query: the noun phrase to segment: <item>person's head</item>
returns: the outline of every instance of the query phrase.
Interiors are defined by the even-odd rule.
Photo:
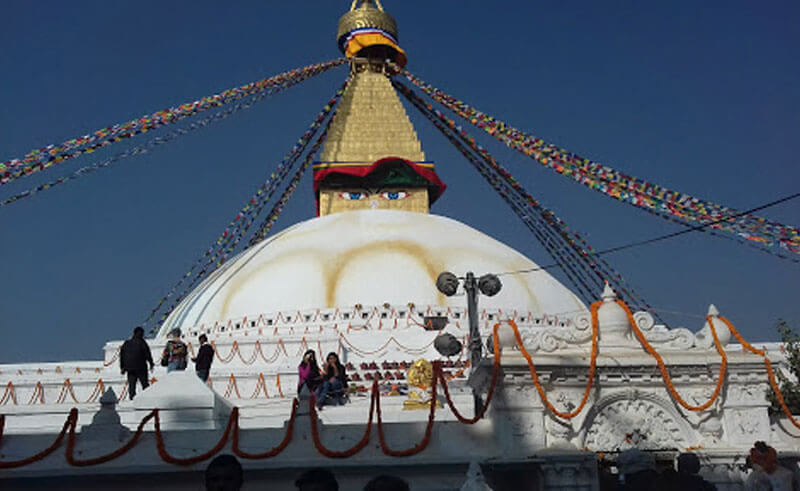
[[[201,344],[205,344],[207,341],[207,337],[205,334],[201,334],[198,339]]]
[[[338,491],[339,487],[334,475],[330,471],[320,468],[316,468],[307,471],[300,475],[295,482],[295,485],[299,491]]]
[[[754,444],[755,449],[762,453],[766,453],[768,452],[770,447],[763,441],[756,441]]]
[[[749,458],[751,465],[754,469],[759,468],[770,474],[774,472],[778,467],[777,454],[774,448],[770,447],[764,441],[756,441],[753,448],[750,449]]]
[[[136,338],[143,338],[144,336],[144,329],[140,326],[138,326],[134,328],[133,333],[133,337]]]
[[[637,448],[631,448],[620,453],[617,459],[617,465],[619,472],[625,476],[632,475],[644,471],[655,471],[656,467],[653,455],[642,451]]]
[[[678,458],[677,464],[678,472],[682,474],[689,474],[691,475],[699,473],[701,466],[699,458],[696,454],[692,453],[681,453]]]
[[[380,475],[369,481],[364,488],[363,491],[409,491],[410,489],[408,483],[404,480],[398,477],[390,475]]]
[[[316,364],[316,358],[315,351],[311,349],[309,349],[304,353],[302,361],[307,364]]]
[[[181,335],[181,331],[179,328],[175,328],[169,332],[169,337],[173,339],[177,340],[179,339]]]
[[[326,359],[327,363],[332,365],[336,365],[340,364],[338,355],[334,352],[330,352],[327,356]]]
[[[241,466],[237,459],[232,455],[228,454],[224,454],[218,456],[210,462],[205,471],[205,487],[207,491],[237,491],[241,489],[243,482],[243,471]]]

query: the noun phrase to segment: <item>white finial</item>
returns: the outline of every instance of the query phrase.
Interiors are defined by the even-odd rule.
[[[709,306],[707,315],[713,317],[718,317],[720,313],[716,306],[714,304],[710,304]]]
[[[605,302],[610,302],[616,300],[617,296],[613,289],[611,288],[609,283],[605,281],[605,285],[601,297]]]
[[[469,466],[466,480],[460,489],[460,491],[492,491],[492,488],[486,483],[481,471],[480,466],[476,461],[472,461]]]
[[[117,404],[118,400],[114,390],[110,387],[104,393],[99,400],[100,404],[104,406],[107,405],[113,405]]]

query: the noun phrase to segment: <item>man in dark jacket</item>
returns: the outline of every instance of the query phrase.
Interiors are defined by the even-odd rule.
[[[141,383],[143,390],[149,386],[148,375],[148,363],[150,371],[155,367],[150,349],[144,338],[144,329],[141,327],[136,327],[133,332],[133,336],[124,342],[120,351],[120,366],[122,374],[127,374],[129,399],[132,401],[136,394],[136,384],[137,380]]]
[[[214,349],[211,345],[207,343],[207,337],[204,333],[198,337],[201,344],[197,356],[191,360],[195,363],[196,374],[203,382],[207,382],[209,375],[211,365],[213,361],[214,353]]]

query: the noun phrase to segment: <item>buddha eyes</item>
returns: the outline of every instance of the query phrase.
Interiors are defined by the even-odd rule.
[[[398,200],[406,198],[408,195],[408,193],[404,191],[397,191],[393,192],[385,192],[381,193],[381,197],[388,200]]]
[[[365,192],[343,192],[338,195],[341,199],[349,201],[364,200],[369,198],[369,193]],[[389,191],[385,192],[379,193],[379,196],[387,200],[400,200],[408,197],[408,192],[402,191]]]
[[[344,192],[339,194],[341,199],[348,200],[362,200],[367,199],[368,195],[367,193],[359,192]]]

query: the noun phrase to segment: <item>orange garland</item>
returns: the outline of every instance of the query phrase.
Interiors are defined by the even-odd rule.
[[[283,393],[280,380],[280,373],[278,373],[276,377],[276,383],[279,394],[279,396],[283,398],[285,396]]]
[[[696,406],[688,403],[679,395],[672,381],[667,368],[661,357],[649,343],[637,325],[629,308],[622,300],[616,300],[616,303],[624,309],[636,337],[645,349],[656,361],[666,386],[673,398],[682,406],[688,410],[693,411],[703,411],[712,405],[720,394],[724,383],[727,365],[727,357],[718,339],[717,333],[710,316],[706,318],[712,334],[716,348],[721,358],[720,372],[715,390],[711,397],[705,403]]]
[[[230,398],[232,391],[236,393],[237,398],[241,399],[241,397],[236,380],[235,376],[231,372],[228,382],[224,396],[226,398]]]
[[[53,443],[48,447],[40,452],[30,457],[15,461],[8,461],[0,462],[0,469],[8,469],[20,467],[42,460],[48,456],[59,447],[68,430],[77,420],[78,411],[73,408],[70,412],[60,432]]]
[[[56,404],[61,404],[66,400],[66,396],[69,395],[74,403],[78,404],[79,402],[76,397],[70,380],[71,379],[67,378],[63,382],[60,393],[57,399]]]
[[[250,398],[255,399],[262,390],[266,398],[269,399],[269,395],[267,390],[263,373],[259,373],[259,375],[257,383],[253,393]]]
[[[17,405],[16,391],[15,387],[11,381],[9,381],[6,387],[3,395],[0,399],[0,405],[6,405],[10,399],[14,405]]]
[[[385,441],[385,437],[383,429],[381,408],[380,405],[380,395],[377,389],[377,384],[373,386],[373,391],[376,395],[375,396],[377,415],[377,421],[379,441],[383,453],[390,456],[398,457],[402,457],[414,455],[425,449],[429,443],[431,439],[436,407],[437,382],[440,377],[441,369],[441,362],[436,360],[433,364],[433,371],[434,369],[431,391],[433,397],[431,401],[428,420],[423,438],[417,445],[403,450],[392,450]]]
[[[144,427],[149,420],[155,416],[155,409],[144,417],[139,424],[135,433],[127,443],[115,451],[103,456],[87,459],[79,460],[74,457],[75,435],[75,429],[77,425],[77,415],[71,427],[70,425],[66,451],[66,460],[70,465],[80,467],[98,465],[115,459],[123,455],[135,446],[142,434]]]
[[[596,368],[596,360],[598,353],[598,327],[597,310],[602,302],[596,302],[591,305],[592,327],[592,343],[591,354],[588,378],[583,397],[580,403],[573,411],[565,413],[558,410],[550,403],[540,382],[531,356],[525,348],[517,326],[513,320],[509,320],[508,324],[512,327],[517,344],[520,350],[527,361],[532,380],[543,403],[552,413],[559,417],[566,419],[570,419],[578,415],[583,409],[588,401],[591,391],[594,379]],[[499,326],[499,323],[495,327],[495,334]]]
[[[121,350],[121,345],[120,345],[112,356],[111,360],[107,362],[103,362],[104,367],[107,367],[113,364],[118,360]]]
[[[236,415],[236,422],[233,429],[231,452],[238,457],[248,459],[262,459],[274,457],[281,453],[288,445],[292,441],[293,432],[299,401],[295,398],[292,403],[290,418],[287,424],[287,430],[283,440],[277,446],[270,450],[263,453],[249,453],[244,451],[239,448],[239,425],[238,421],[239,415]]]
[[[379,396],[377,385],[377,381],[374,380],[371,393],[369,413],[366,427],[363,437],[354,446],[349,449],[341,451],[330,450],[322,444],[319,434],[318,423],[318,416],[316,408],[316,401],[313,394],[309,399],[311,429],[313,442],[317,450],[323,455],[330,458],[345,458],[353,456],[365,447],[369,442],[372,427],[373,415],[376,405],[376,400]]]
[[[740,344],[747,350],[754,354],[760,355],[764,359],[765,367],[767,372],[770,385],[778,400],[779,404],[787,417],[796,428],[800,429],[800,424],[794,417],[786,404],[774,374],[771,362],[766,355],[765,351],[756,348],[746,341],[742,337],[732,324],[726,318],[719,317],[728,327],[731,332]]]
[[[210,450],[202,454],[193,457],[183,458],[174,457],[167,452],[164,442],[160,427],[159,409],[153,409],[156,444],[159,455],[165,462],[180,465],[191,465],[207,459],[215,455],[224,447],[235,424],[238,420],[239,407],[234,407],[231,412],[225,429],[218,443]]]
[[[440,370],[438,373],[438,377],[442,384],[445,399],[453,414],[461,423],[468,424],[473,424],[482,419],[491,402],[496,386],[500,369],[500,350],[499,343],[493,342],[494,356],[493,370],[490,385],[487,393],[486,400],[481,410],[477,412],[473,418],[466,418],[457,410],[451,398],[447,384],[447,381]],[[494,326],[494,339],[498,339],[497,334],[500,324]]]
[[[155,418],[155,434],[158,453],[164,462],[182,465],[189,465],[208,459],[223,449],[233,431],[232,453],[242,458],[255,459],[274,457],[286,448],[291,440],[299,400],[294,399],[286,434],[278,446],[264,453],[253,454],[242,451],[239,447],[239,408],[234,406],[222,436],[213,448],[201,455],[185,458],[174,457],[167,452],[160,427],[159,410],[155,409],[143,418],[132,438],[122,447],[104,456],[81,460],[74,458],[75,434],[79,413],[74,407],[69,413],[60,433],[49,447],[30,457],[16,461],[0,462],[0,470],[21,467],[44,459],[59,447],[64,438],[68,434],[66,460],[72,466],[90,466],[110,461],[128,452],[139,440],[146,424],[151,418]],[[378,385],[374,380],[372,389],[369,416],[364,436],[353,448],[343,451],[332,451],[323,446],[319,437],[317,418],[313,397],[311,401],[311,426],[314,443],[320,453],[333,458],[351,457],[368,445],[374,413],[376,410],[380,446],[384,454],[392,456],[407,456],[416,454],[425,449],[430,442],[435,415],[436,403],[432,401],[424,437],[416,446],[402,450],[391,450],[385,440]],[[591,305],[592,323],[592,350],[589,377],[583,399],[578,407],[570,413],[559,412],[549,402],[539,381],[531,356],[524,347],[518,328],[513,320],[507,321],[514,332],[516,342],[527,362],[535,385],[543,402],[550,411],[562,418],[572,418],[582,411],[590,394],[596,366],[598,331],[597,309],[603,302],[597,302]],[[683,407],[695,411],[702,411],[711,405],[719,395],[725,376],[727,361],[711,318],[707,318],[716,347],[721,356],[721,370],[716,389],[709,401],[699,406],[688,405],[677,393],[661,357],[647,341],[635,322],[625,302],[616,301],[625,310],[635,335],[647,352],[656,359],[670,393]],[[474,418],[464,418],[456,409],[450,397],[440,362],[433,362],[434,374],[431,393],[436,394],[438,381],[442,382],[447,403],[459,421],[469,424],[475,423],[483,417],[492,399],[499,372],[501,355],[499,343],[495,342],[492,380],[484,406]],[[763,357],[771,386],[782,408],[793,424],[800,429],[800,425],[792,416],[782,396],[770,361],[763,350],[759,350],[744,340],[732,324],[722,316],[718,318],[727,325],[733,335],[746,350]],[[43,387],[38,382],[30,403],[35,399],[37,394],[43,400]],[[0,442],[3,436],[5,425],[5,415],[0,415]],[[498,340],[499,323],[494,326],[494,337]],[[5,399],[10,389],[7,385]],[[278,387],[280,391],[280,381],[278,377]]]
[[[28,403],[28,405],[33,405],[38,398],[39,404],[45,404],[44,393],[44,389],[40,381],[35,384],[34,390]]]

